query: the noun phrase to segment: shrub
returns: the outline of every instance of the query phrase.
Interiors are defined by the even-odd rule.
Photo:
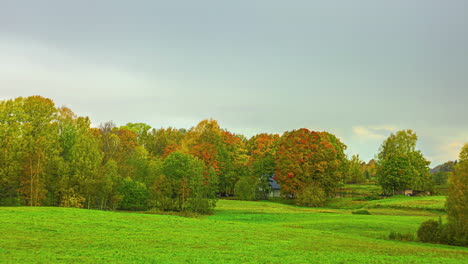
[[[441,240],[441,223],[434,220],[427,220],[421,224],[417,232],[418,239],[422,242],[429,243],[439,243]]]
[[[362,210],[357,210],[352,212],[352,214],[368,215],[372,215],[371,214],[368,210],[360,209]]]
[[[305,187],[297,193],[297,200],[296,200],[298,205],[314,207],[316,207],[324,205],[326,201],[326,195],[324,190],[319,186],[315,184],[312,184]]]
[[[418,238],[421,242],[430,243],[437,243],[453,245],[462,246],[467,246],[468,244],[466,240],[464,241],[459,239],[459,233],[455,230],[453,228],[449,223],[443,224],[441,218],[439,218],[439,221],[431,220],[426,221],[421,224],[418,230]]]
[[[77,193],[72,189],[70,189],[65,196],[61,198],[60,205],[62,207],[68,207],[83,208],[86,200],[83,196]]]

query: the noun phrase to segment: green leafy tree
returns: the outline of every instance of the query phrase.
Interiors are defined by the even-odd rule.
[[[124,178],[121,182],[118,190],[122,198],[119,204],[119,209],[126,210],[132,210],[136,211],[140,210],[146,210],[148,205],[148,191],[146,187],[143,183],[133,180],[129,178]]]
[[[365,174],[363,170],[362,165],[363,161],[359,159],[359,155],[353,155],[348,165],[348,171],[347,175],[346,180],[347,183],[356,184],[364,183],[366,180]]]
[[[449,229],[453,235],[453,243],[457,245],[468,246],[468,144],[465,144],[462,149],[459,156],[459,162],[455,167],[455,171],[449,179],[449,187],[447,199],[447,203],[448,225]]]
[[[22,110],[23,98],[20,97],[13,100],[0,101],[0,164],[3,164],[0,167],[0,205],[19,205],[24,204],[19,191],[20,183],[20,178],[24,173],[23,167],[24,165],[25,153],[24,151],[26,143],[25,139],[22,134],[24,123],[20,120],[24,120],[24,111]]]
[[[375,178],[377,173],[377,163],[375,159],[371,159],[367,164],[363,164],[364,173],[367,180],[370,181],[374,181]]]
[[[162,167],[162,174],[156,181],[152,188],[151,201],[152,205],[156,206],[162,210],[185,211],[190,211],[200,213],[209,213],[214,207],[216,203],[216,175],[213,169],[210,170],[208,175],[204,175],[205,165],[201,160],[191,155],[180,152],[172,152],[164,161]]]
[[[247,176],[245,177],[241,177],[237,182],[234,189],[235,195],[238,199],[245,200],[256,200],[258,195],[258,181],[255,177],[251,177]]]
[[[25,146],[24,151],[25,155],[24,164],[24,173],[20,179],[20,191],[27,204],[31,206],[37,206],[42,204],[46,197],[47,191],[46,184],[46,177],[48,174],[48,166],[49,162],[59,155],[60,151],[58,137],[58,126],[55,120],[57,111],[52,100],[38,96],[32,96],[24,99],[22,103],[22,108],[24,119],[20,120],[22,123],[22,136],[25,140]]]
[[[434,183],[429,168],[430,162],[425,159],[421,152],[415,149],[417,140],[417,135],[411,130],[401,130],[389,136],[383,143],[377,156],[377,176],[379,183],[382,187],[384,194],[391,195],[401,193],[406,189],[412,189],[418,191],[433,192]]]
[[[390,155],[385,159],[380,162],[379,167],[379,183],[382,187],[384,194],[395,194],[400,192],[404,190],[409,187],[414,171],[411,165],[410,159],[408,155],[400,154],[402,155]]]
[[[96,180],[95,193],[98,194],[97,201],[99,202],[98,207],[100,209],[108,209],[115,210],[119,205],[123,197],[119,192],[119,186],[122,179],[118,172],[118,166],[116,162],[111,159],[101,166],[100,171]]]
[[[95,207],[99,202],[100,190],[96,187],[99,183],[101,163],[104,156],[100,148],[99,139],[94,136],[90,127],[90,120],[86,117],[76,117],[70,109],[64,108],[60,108],[58,120],[60,141],[62,151],[61,156],[61,160],[62,166],[60,172],[55,181],[59,181],[58,187],[58,193],[59,205],[70,207],[71,206],[83,207],[85,205],[76,201],[85,201],[87,208]],[[48,186],[54,186],[50,182]]]

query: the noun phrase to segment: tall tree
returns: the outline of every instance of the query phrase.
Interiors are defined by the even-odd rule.
[[[22,135],[24,123],[24,112],[22,107],[24,99],[20,97],[13,100],[0,101],[0,186],[0,205],[18,205],[22,204],[21,194],[19,193],[20,179],[24,173],[23,169],[24,165],[26,141]]]
[[[45,184],[45,177],[47,174],[47,164],[54,156],[58,156],[60,152],[58,141],[58,127],[56,122],[55,122],[57,111],[52,100],[38,96],[32,96],[24,99],[23,104],[24,117],[22,130],[24,138],[26,142],[25,147],[25,162],[24,167],[25,171],[24,175],[20,179],[20,191],[28,205],[35,206],[40,205],[46,197],[47,190]]]
[[[257,190],[256,195],[257,193],[256,199],[265,199],[271,190],[270,182],[270,178],[273,177],[276,169],[276,154],[279,144],[279,135],[275,134],[267,134],[263,133],[254,136],[247,141],[247,146],[249,154],[248,167],[250,169],[252,179],[244,179],[243,182],[244,185],[255,183],[253,187]]]
[[[218,192],[222,195],[232,195],[234,191],[234,186],[238,178],[238,174],[236,172],[237,158],[240,157],[236,144],[242,142],[242,139],[221,129],[217,121],[212,119],[208,119],[200,122],[186,133],[182,141],[182,151],[193,154],[204,161],[206,166],[205,174],[212,169],[213,169],[219,180]]]
[[[64,108],[59,108],[59,114],[60,140],[62,148],[62,156],[65,168],[61,173],[60,189],[59,191],[60,205],[71,207],[82,207],[86,204],[88,208],[97,203],[98,191],[95,187],[97,184],[97,180],[100,172],[100,168],[104,154],[100,149],[99,140],[94,134],[90,126],[91,123],[88,117],[77,117],[71,110]]]
[[[455,168],[454,172],[449,179],[449,187],[446,207],[447,205],[448,222],[449,228],[453,236],[454,244],[458,245],[467,246],[468,244],[468,143],[463,146],[463,147],[459,155],[459,161]]]
[[[345,155],[343,150],[347,147],[335,137],[327,132],[314,132],[303,128],[298,130],[287,132],[282,136],[277,154],[277,167],[275,176],[275,180],[280,183],[283,195],[295,197],[305,195],[311,191],[305,188],[311,184],[322,190],[325,197],[332,197],[335,193],[338,183],[342,180],[343,174],[342,168],[345,163]],[[300,200],[305,202],[305,199]]]
[[[425,191],[432,192],[434,184],[429,167],[430,162],[426,160],[420,151],[415,149],[417,140],[417,135],[411,130],[401,130],[389,136],[383,143],[377,156],[377,175],[379,183],[382,187],[384,194],[391,195],[401,193],[406,189],[412,189],[418,191]]]

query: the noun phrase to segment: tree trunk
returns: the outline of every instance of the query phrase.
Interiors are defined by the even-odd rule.
[[[30,158],[30,198],[29,196],[30,200],[29,202],[31,207],[33,204],[33,171],[32,158]]]

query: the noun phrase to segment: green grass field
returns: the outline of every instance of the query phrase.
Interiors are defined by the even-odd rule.
[[[415,210],[384,208],[388,210],[394,210],[393,215],[353,215],[350,210],[327,208],[305,208],[270,202],[250,202],[230,200],[220,200],[213,215],[194,218],[174,216],[64,208],[38,207],[0,207],[0,263],[68,263],[72,262],[93,263],[361,263],[468,263],[468,249],[459,247],[387,240],[383,238],[391,231],[414,233],[421,222],[437,216],[429,214],[422,216],[417,214],[411,215]],[[392,198],[384,202],[391,204],[391,200],[397,203],[410,201],[398,201]]]

